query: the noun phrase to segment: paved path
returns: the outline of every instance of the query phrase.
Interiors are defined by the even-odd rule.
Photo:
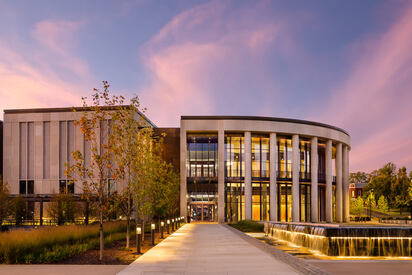
[[[293,268],[245,241],[230,230],[219,224],[186,224],[159,244],[147,252],[118,274],[120,275],[167,274],[197,274],[201,275],[212,274],[250,274],[254,275],[267,274],[298,274]]]

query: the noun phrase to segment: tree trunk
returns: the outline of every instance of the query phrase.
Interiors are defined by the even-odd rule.
[[[126,236],[126,248],[129,248],[130,244],[129,245],[130,241],[130,216],[131,215],[127,214],[127,221]]]
[[[144,239],[145,235],[145,223],[143,218],[142,223],[142,241],[144,241],[145,237]]]
[[[100,211],[100,247],[99,260],[102,261],[103,261],[104,245],[104,240],[103,223],[103,213],[104,212]]]

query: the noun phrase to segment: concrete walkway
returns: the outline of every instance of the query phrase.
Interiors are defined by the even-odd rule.
[[[159,244],[147,252],[118,274],[120,275],[157,274],[249,274],[257,275],[262,274],[299,274],[292,267],[278,260],[272,256],[245,241],[236,234],[222,225],[216,224],[186,224]]]

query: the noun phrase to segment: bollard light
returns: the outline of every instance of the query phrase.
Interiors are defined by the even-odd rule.
[[[136,226],[136,250],[137,248],[136,254],[141,254],[141,246],[142,232],[142,228],[138,226]]]
[[[155,243],[155,225],[153,222],[151,225],[151,243],[153,247]]]
[[[172,233],[175,229],[174,218],[173,220],[172,218]]]
[[[164,233],[163,235],[164,229],[164,223],[165,222],[161,221],[161,229],[160,227],[161,231],[161,239],[165,238],[164,237]]]
[[[170,234],[170,221],[168,218],[167,223],[167,234]]]

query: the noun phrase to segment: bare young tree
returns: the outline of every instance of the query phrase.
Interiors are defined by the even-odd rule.
[[[111,191],[113,156],[111,149],[113,145],[112,143],[115,139],[110,135],[114,134],[110,130],[110,123],[113,113],[116,108],[116,99],[109,96],[109,85],[107,81],[103,81],[103,90],[94,89],[95,94],[91,97],[92,103],[89,107],[87,103],[87,98],[82,98],[84,110],[79,120],[75,121],[75,125],[80,128],[88,145],[90,152],[90,157],[86,158],[79,150],[72,152],[73,160],[73,165],[67,166],[66,173],[69,179],[83,183],[83,197],[96,207],[100,226],[100,247],[99,260],[103,261],[104,245],[104,233],[103,229],[105,217],[109,214],[111,197],[112,193]]]

